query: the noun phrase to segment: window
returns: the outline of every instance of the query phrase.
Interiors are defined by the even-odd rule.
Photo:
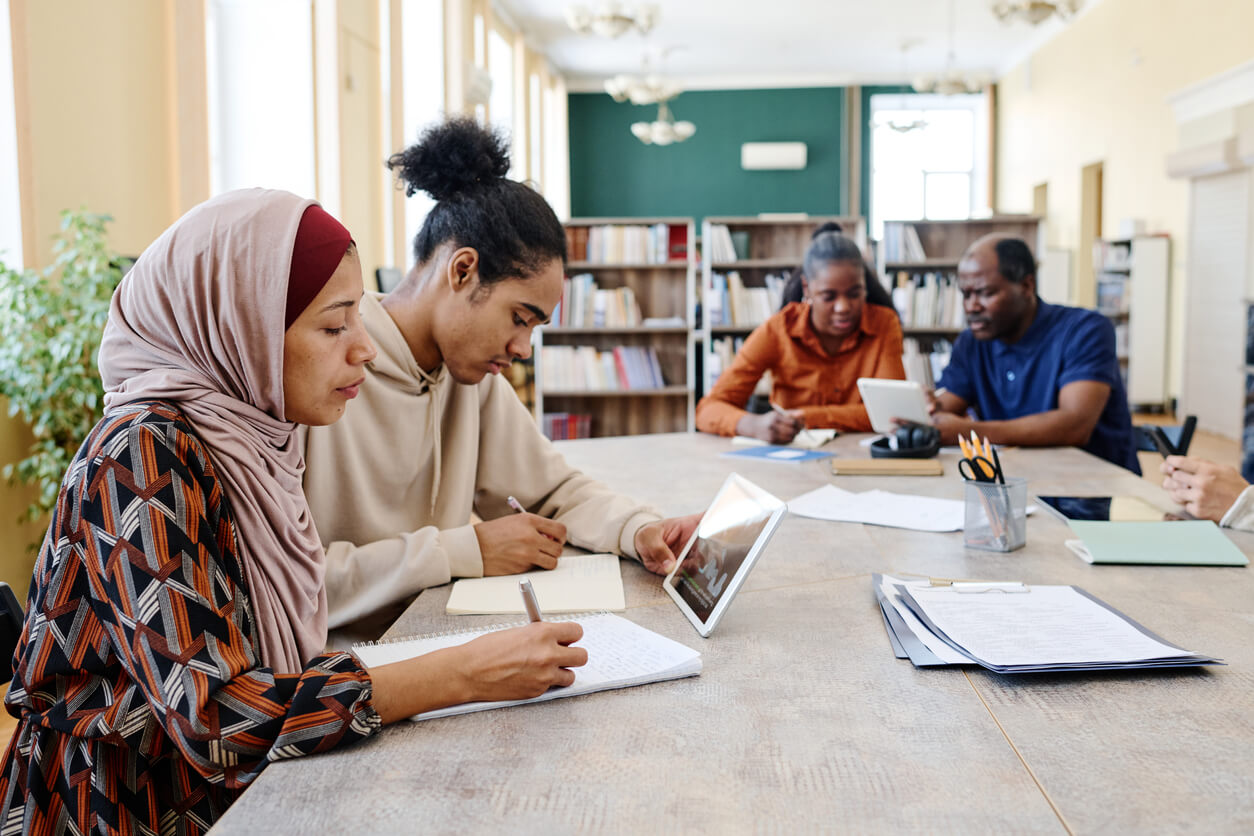
[[[495,27],[488,36],[488,66],[492,81],[488,112],[490,124],[494,129],[511,137],[514,129],[514,55],[512,36]]]
[[[403,142],[405,146],[416,142],[423,129],[441,119],[444,111],[444,20],[442,0],[403,0],[401,49],[403,110],[402,119]],[[413,254],[411,245],[434,202],[425,193],[419,192],[404,201],[404,222],[406,246],[406,272],[412,264]]]
[[[312,16],[309,0],[272,0],[263,4],[244,0],[208,0],[206,7],[208,108],[209,112],[210,186],[212,195],[240,187],[260,186],[285,189],[304,196],[316,195]]]
[[[9,4],[8,0],[0,0],[0,262],[15,270],[23,268],[23,258],[15,102]]]
[[[883,220],[966,219],[983,212],[988,163],[987,132],[987,104],[982,94],[950,96],[903,94],[883,94],[871,96],[871,235],[876,239],[883,238]],[[923,126],[905,131],[893,128],[921,122]]]

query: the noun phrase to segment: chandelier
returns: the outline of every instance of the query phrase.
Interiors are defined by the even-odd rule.
[[[666,102],[659,101],[657,118],[651,122],[642,121],[631,124],[631,131],[635,137],[645,144],[652,144],[662,146],[684,141],[694,135],[696,129],[691,121],[675,121]]]
[[[1065,21],[1077,13],[1082,4],[1082,0],[1009,0],[1000,0],[992,6],[993,14],[1004,23],[1012,22],[1016,19],[1024,20],[1033,25],[1037,25],[1055,15]]]
[[[643,35],[648,33],[657,22],[658,10],[656,4],[639,4],[634,9],[617,2],[601,2],[593,12],[583,5],[573,5],[568,7],[565,14],[568,25],[576,32],[582,35],[591,34],[608,38],[616,38],[633,29]]]
[[[617,102],[629,101],[635,105],[647,105],[669,101],[682,91],[677,84],[654,74],[638,77],[625,74],[620,74],[605,81],[604,86],[607,93]]]
[[[955,11],[954,0],[950,0],[949,13],[948,52],[945,71],[938,76],[923,75],[917,78],[912,85],[917,93],[936,93],[947,96],[965,93],[977,93],[985,86],[986,81],[983,77],[965,75],[957,69],[954,46]]]
[[[908,119],[904,116],[892,117],[877,121],[876,127],[883,126],[900,133],[907,133],[926,128],[928,124],[924,119],[918,116],[912,119]],[[902,54],[902,78],[908,78],[906,56],[907,52],[922,41],[911,39],[902,42],[900,49]],[[898,107],[903,113],[907,112],[907,104],[904,94],[899,101]]]

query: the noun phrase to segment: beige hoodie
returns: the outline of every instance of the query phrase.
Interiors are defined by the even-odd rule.
[[[569,544],[599,552],[614,552],[638,559],[633,542],[639,528],[661,516],[571,468],[543,434],[505,379],[491,374],[476,386],[453,382],[443,365],[429,375],[418,366],[402,334],[374,294],[367,294],[360,307],[364,322],[379,351],[358,394],[339,423],[302,431],[306,464],[304,487],[319,535],[327,550],[326,580],[330,628],[342,627],[404,602],[426,587],[447,583],[452,577],[477,577],[483,574],[482,558],[471,521],[472,511],[487,520],[512,513],[505,499],[512,494],[529,511],[564,523]]]

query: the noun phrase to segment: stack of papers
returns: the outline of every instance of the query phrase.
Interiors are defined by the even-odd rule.
[[[1029,586],[1018,583],[957,583],[934,587],[928,579],[903,579],[875,573],[872,581],[889,637],[898,658],[909,658],[918,667],[974,663],[999,673],[1015,673],[1171,667],[1223,663],[1219,660],[1168,643],[1118,611],[1075,586]]]
[[[802,516],[833,521],[853,522],[933,532],[949,532],[963,530],[965,507],[963,501],[894,493],[878,490],[856,493],[826,485],[788,501],[789,512]]]

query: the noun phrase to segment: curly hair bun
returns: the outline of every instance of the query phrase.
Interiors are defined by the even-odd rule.
[[[427,128],[417,143],[390,157],[386,165],[406,184],[406,196],[412,196],[418,191],[424,191],[437,201],[442,201],[490,180],[505,177],[509,169],[509,143],[505,138],[481,126],[471,117],[452,117]]]
[[[838,222],[832,221],[827,221],[813,231],[811,238],[816,238],[820,235],[829,232],[834,232],[839,234],[843,234],[842,226]]]

